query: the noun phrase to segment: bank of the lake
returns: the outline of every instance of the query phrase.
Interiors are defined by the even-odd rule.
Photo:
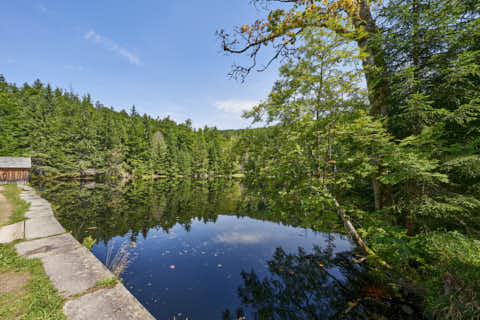
[[[75,182],[47,183],[39,186],[42,195],[52,203],[58,219],[80,242],[89,238],[97,240],[92,249],[93,254],[105,264],[111,266],[116,255],[128,262],[121,275],[124,284],[154,316],[160,319],[236,319],[240,317],[266,319],[322,318],[349,309],[348,317],[353,319],[360,313],[376,316],[400,314],[405,319],[414,319],[419,314],[404,301],[403,297],[387,296],[382,301],[360,300],[353,309],[349,303],[364,295],[365,290],[382,292],[381,283],[363,270],[362,264],[354,262],[357,257],[352,245],[346,236],[324,228],[311,228],[311,220],[320,220],[318,216],[303,218],[296,214],[286,215],[265,211],[249,204],[246,200],[242,185],[237,181],[215,179],[209,180],[176,179],[151,181],[138,180],[126,185]]]
[[[42,263],[39,259],[29,259],[19,256],[14,247],[14,243],[0,243],[0,293],[0,319],[37,319],[42,317],[46,319],[65,319],[62,309],[64,298],[60,296],[45,273]],[[24,214],[28,208],[28,204],[20,198],[21,189],[15,185],[5,185],[0,188],[0,214],[4,216],[7,222],[2,227],[8,226],[11,223],[15,223],[23,219]]]
[[[31,187],[23,186],[24,191],[15,186],[7,186],[8,190],[7,194],[14,208],[28,208],[27,202],[31,204],[29,210],[22,212],[18,209],[18,216],[25,216],[26,220],[0,228],[0,251],[1,260],[0,269],[0,277],[7,285],[2,287],[2,297],[0,301],[0,315],[6,319],[30,318],[63,319],[154,319],[104,265],[76,240],[58,223],[48,202],[38,196]]]

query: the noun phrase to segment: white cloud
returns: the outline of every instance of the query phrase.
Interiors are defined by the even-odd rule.
[[[139,57],[127,49],[122,47],[112,40],[106,37],[100,35],[93,30],[88,31],[90,32],[85,33],[84,37],[85,39],[93,42],[102,46],[106,49],[115,53],[127,59],[132,64],[139,65],[143,65]]]
[[[230,233],[224,233],[217,236],[215,240],[218,242],[230,244],[253,244],[260,243],[265,241],[267,237],[260,233],[232,232]]]
[[[260,102],[253,100],[229,99],[228,100],[224,100],[216,101],[214,104],[217,109],[230,113],[238,114],[242,114],[244,111],[248,111],[250,110]]]

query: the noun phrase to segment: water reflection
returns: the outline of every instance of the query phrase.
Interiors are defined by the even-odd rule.
[[[380,314],[371,298],[374,293],[392,306],[406,306],[394,303],[395,295],[367,284],[374,283],[360,266],[352,260],[351,244],[344,236],[299,228],[305,220],[290,214],[290,218],[270,212],[257,210],[242,198],[241,186],[235,181],[207,180],[199,182],[189,180],[175,181],[162,180],[153,182],[140,181],[133,184],[113,187],[105,184],[53,183],[41,186],[43,195],[52,202],[59,220],[81,242],[87,235],[98,240],[91,250],[105,265],[122,248],[134,259],[127,267],[122,275],[124,284],[154,316],[160,319],[312,319],[353,319]]]
[[[123,236],[128,233],[133,242],[140,235],[145,236],[151,228],[160,228],[167,232],[179,223],[188,231],[193,219],[199,219],[204,222],[215,222],[219,214],[236,214],[241,199],[240,184],[232,180],[197,181],[185,179],[178,180],[139,181],[135,183],[113,187],[107,184],[96,183],[93,188],[90,183],[72,182],[48,183],[40,186],[43,195],[55,206],[58,219],[66,229],[70,230],[75,237],[81,241],[87,236],[91,236],[97,240],[107,242],[115,236]]]
[[[239,287],[238,292],[242,306],[234,310],[226,309],[223,314],[223,320],[240,319],[249,313],[244,310],[251,310],[249,319],[423,319],[422,312],[400,295],[384,284],[375,272],[356,263],[352,251],[341,252],[335,254],[331,242],[325,249],[315,246],[312,253],[306,252],[303,248],[299,248],[297,253],[289,253],[282,248],[276,248],[273,258],[267,261],[269,274],[262,278],[257,271],[242,272],[243,285]]]

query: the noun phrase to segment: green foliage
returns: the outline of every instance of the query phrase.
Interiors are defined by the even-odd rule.
[[[91,249],[96,242],[96,239],[95,239],[90,236],[88,236],[83,239],[82,243],[88,250],[92,250]]]
[[[405,231],[398,227],[392,228],[385,225],[385,228],[369,228],[368,235],[369,242],[376,249],[378,254],[386,259],[401,276],[408,275],[410,279],[421,283],[427,291],[428,302],[427,309],[439,319],[474,319],[480,313],[480,306],[478,298],[480,294],[480,279],[478,275],[480,271],[480,241],[464,235],[456,231],[446,232],[439,231],[427,233],[420,233],[414,236],[408,236]]]
[[[275,84],[267,100],[245,115],[256,121],[266,121],[273,126],[242,137],[244,152],[249,155],[245,160],[245,180],[250,188],[250,198],[285,215],[294,215],[311,226],[318,226],[325,222],[335,228],[339,225],[332,213],[340,207],[377,255],[393,269],[385,273],[407,291],[416,286],[424,289],[426,315],[440,319],[470,319],[478,316],[480,214],[480,49],[480,5],[479,1],[447,0],[392,0],[376,8],[378,13],[373,16],[363,15],[373,8],[373,2],[361,1],[329,1],[317,7],[315,1],[297,2],[291,6],[293,11],[271,11],[266,30],[256,25],[245,26],[246,40],[267,33],[273,36],[260,41],[271,42],[284,33],[291,38],[286,29],[269,29],[276,24],[295,29],[296,50],[289,49],[286,62],[280,69],[280,78]],[[343,19],[356,11],[344,10],[341,15],[336,11],[349,4],[353,8],[360,5],[360,17],[366,19],[364,34],[345,33],[345,28],[352,27],[358,32],[358,24],[343,24]],[[326,18],[322,14],[327,6],[332,10],[327,12],[337,24],[317,23]],[[367,82],[367,90],[363,90],[362,77]],[[241,42],[225,43],[228,48]],[[308,20],[316,14],[319,20]],[[379,268],[372,260],[371,268]],[[303,18],[299,25],[295,17]]]
[[[105,175],[113,182],[119,181],[128,176],[144,177],[159,176],[182,176],[230,175],[237,158],[232,152],[234,135],[225,135],[215,128],[193,129],[189,121],[179,125],[168,118],[162,119],[154,119],[146,115],[140,116],[133,106],[130,114],[124,111],[116,112],[98,102],[92,103],[90,96],[79,97],[71,92],[51,88],[37,80],[31,86],[26,84],[19,88],[15,85],[7,83],[4,78],[0,76],[0,155],[13,156],[17,155],[32,156],[34,177],[58,177],[67,176],[81,177]]]

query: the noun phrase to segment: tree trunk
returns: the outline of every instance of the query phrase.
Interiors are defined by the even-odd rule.
[[[324,186],[325,191],[330,195],[334,202],[335,207],[338,215],[342,221],[346,230],[350,237],[354,240],[358,247],[360,249],[366,254],[371,255],[369,254],[374,254],[372,250],[367,246],[358,233],[352,223],[347,217],[344,211],[335,197],[331,194],[326,186]]]
[[[374,195],[375,206],[375,210],[380,210],[383,208],[382,197],[382,188],[380,183],[376,177],[372,178],[372,183]]]
[[[384,116],[388,116],[388,98],[389,86],[385,75],[386,69],[386,64],[384,52],[379,43],[376,43],[375,38],[379,34],[379,29],[372,15],[370,6],[368,0],[363,0],[359,2],[359,6],[357,14],[353,20],[356,27],[359,31],[362,27],[367,33],[357,41],[358,46],[369,55],[363,59],[362,63],[365,73],[368,90],[368,95],[371,107],[370,114],[375,117]]]
[[[370,104],[370,115],[376,118],[389,116],[388,99],[389,87],[386,75],[386,64],[384,52],[380,45],[375,38],[379,33],[379,29],[372,15],[370,6],[368,0],[361,0],[359,4],[357,15],[353,19],[355,26],[359,31],[362,27],[367,33],[356,41],[361,50],[368,54],[362,61],[364,71],[368,90],[368,96]],[[379,182],[377,177],[373,177],[372,180],[375,202],[375,210],[382,210],[387,204],[391,205],[392,194],[389,187]]]

